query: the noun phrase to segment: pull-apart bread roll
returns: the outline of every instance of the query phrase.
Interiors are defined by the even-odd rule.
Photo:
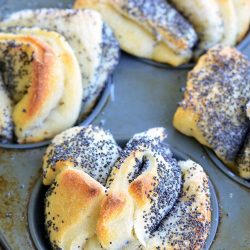
[[[102,202],[101,209],[97,225],[97,237],[104,249],[121,249],[128,242],[138,240],[144,247],[149,236],[157,227],[163,218],[173,206],[179,194],[181,183],[181,173],[176,161],[173,159],[168,147],[161,145],[161,141],[166,137],[166,131],[163,129],[152,129],[147,132],[135,136],[127,145],[113,169],[108,180],[108,193]]]
[[[190,160],[178,163],[174,158],[168,146],[162,142],[166,137],[166,131],[162,128],[155,128],[135,135],[121,152],[109,174],[110,168],[107,163],[112,158],[105,151],[110,140],[112,152],[114,147],[113,140],[108,133],[99,128],[88,127],[71,129],[58,136],[53,143],[55,151],[48,150],[46,154],[53,161],[58,153],[63,161],[69,159],[79,163],[78,157],[83,157],[81,164],[68,166],[56,172],[55,178],[46,195],[45,208],[45,224],[53,249],[72,250],[79,249],[92,250],[111,249],[203,249],[209,231],[211,218],[210,197],[208,179],[201,166]],[[99,173],[105,173],[106,178],[98,174],[96,168],[99,168]],[[74,154],[68,154],[69,148],[73,148]],[[83,134],[79,136],[73,135],[75,131]],[[65,149],[65,159],[62,158]],[[68,145],[64,150],[63,144]],[[82,148],[78,150],[77,144]],[[93,158],[89,153],[93,152]],[[103,183],[98,182],[99,178]]]
[[[238,153],[245,139],[249,126],[249,121],[246,115],[245,109],[246,105],[250,98],[250,62],[240,53],[235,49],[229,47],[218,46],[209,50],[207,54],[201,57],[194,69],[189,73],[184,99],[181,103],[175,114],[173,123],[175,128],[186,135],[195,137],[200,143],[213,149],[219,158],[231,167],[235,167],[235,161]]]
[[[50,185],[53,181],[58,173],[66,168],[71,167],[81,168],[86,173],[102,184],[105,185],[110,172],[119,155],[119,148],[112,135],[108,132],[98,127],[88,126],[87,128],[75,127],[69,129],[58,135],[53,139],[44,156],[43,163],[43,181],[44,185]]]
[[[64,36],[74,51],[80,65],[82,76],[82,87],[83,91],[82,104],[82,117],[89,113],[95,104],[100,94],[104,87],[108,77],[111,74],[118,62],[119,56],[119,46],[111,30],[103,21],[99,13],[92,10],[74,10],[68,9],[64,10],[56,9],[41,9],[39,10],[24,10],[11,15],[0,23],[0,28],[11,29],[11,27],[16,26],[32,27],[34,26],[55,31]]]
[[[46,219],[45,225],[51,241],[53,249],[60,249],[69,250],[84,249],[83,247],[87,239],[95,235],[95,227],[100,208],[100,202],[105,194],[105,188],[98,182],[82,171],[74,168],[69,168],[58,174],[58,175],[48,191],[46,195],[45,210]]]
[[[189,61],[192,55],[192,50],[197,40],[197,36],[192,26],[165,0],[158,0],[154,1],[148,0],[144,1],[126,0],[77,0],[74,6],[76,9],[85,8],[95,9],[101,13],[104,19],[110,26],[113,30],[120,44],[121,48],[127,52],[137,56],[150,59],[161,62],[168,63],[174,66],[178,66]]]
[[[57,33],[38,29],[24,29],[19,31],[19,34],[0,33],[0,60],[2,64],[3,81],[6,88],[13,103],[13,112],[12,117],[15,127],[15,133],[19,143],[34,142],[50,138],[73,125],[77,119],[80,111],[82,93],[80,69],[76,58],[71,48],[62,36]],[[5,95],[5,105],[9,107],[10,100]],[[5,119],[9,120],[9,114],[5,116]]]

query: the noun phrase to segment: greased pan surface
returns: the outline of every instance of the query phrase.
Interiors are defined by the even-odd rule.
[[[210,249],[215,250],[250,250],[250,190],[245,188],[226,176],[210,159],[204,149],[196,141],[177,132],[172,126],[172,119],[178,103],[182,98],[181,88],[185,87],[187,70],[183,69],[172,69],[154,67],[138,60],[128,55],[123,54],[114,76],[115,90],[115,97],[95,119],[94,124],[103,124],[105,128],[110,130],[119,141],[128,139],[135,133],[156,126],[163,126],[167,128],[169,134],[168,143],[177,148],[200,163],[208,174],[215,188],[218,198],[220,209],[220,222],[216,237]],[[0,231],[11,249],[21,249],[30,250],[35,249],[28,230],[27,207],[30,196],[34,186],[41,175],[41,166],[42,158],[45,148],[38,148],[31,150],[0,149]],[[0,0],[0,13],[12,12],[26,8],[57,7],[70,7],[73,1],[54,1],[42,0],[29,2],[24,0]],[[250,56],[250,49],[249,44],[243,52]]]
[[[39,250],[47,250],[51,249],[46,233],[45,227],[44,208],[44,204],[45,194],[49,187],[44,186],[40,178],[34,187],[32,192],[28,207],[28,224],[30,233],[35,246]],[[212,244],[216,234],[219,221],[219,207],[217,197],[211,181],[209,181],[212,213],[211,222],[211,227],[209,235],[206,241],[206,244],[204,249],[208,250]],[[184,161],[189,159],[189,157],[175,148],[171,148],[172,153],[173,151],[174,157],[178,160],[184,160]],[[122,144],[118,142],[119,145]]]

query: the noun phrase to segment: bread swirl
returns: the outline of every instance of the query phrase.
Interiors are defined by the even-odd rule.
[[[103,22],[99,13],[91,10],[74,10],[68,9],[64,10],[56,9],[41,9],[37,10],[24,10],[12,14],[0,23],[1,28],[9,29],[14,26],[34,27],[39,27],[44,29],[56,31],[65,37],[74,51],[80,65],[82,76],[83,99],[82,108],[82,116],[86,116],[91,110],[104,87],[108,77],[111,74],[118,62],[119,52],[119,46],[110,28]]]
[[[165,136],[165,131],[161,129],[152,129],[145,133],[137,135],[128,143],[120,158],[113,168],[108,181],[109,187],[107,196],[103,199],[97,225],[97,236],[102,246],[106,249],[119,249],[127,243],[136,239],[144,246],[150,234],[172,207],[176,200],[180,191],[181,177],[180,170],[167,147],[160,145]]]
[[[25,29],[19,31],[20,35],[4,33],[0,33],[0,59],[5,66],[3,70],[4,82],[6,86],[10,91],[10,95],[14,102],[15,106],[13,110],[13,119],[15,126],[15,132],[19,143],[34,142],[46,139],[51,137],[74,124],[79,114],[82,94],[81,85],[80,70],[76,59],[71,49],[65,40],[59,34],[38,29]],[[74,109],[71,109],[73,104]]]
[[[248,120],[246,116],[245,111],[242,107],[245,107],[250,97],[250,63],[242,54],[235,49],[229,47],[218,46],[208,51],[207,54],[201,57],[198,63],[193,70],[189,73],[187,85],[184,95],[184,99],[181,103],[175,114],[173,122],[175,128],[186,135],[195,137],[199,142],[213,149],[220,159],[230,166],[235,166],[235,160],[246,135],[248,128]]]
[[[88,126],[88,128],[76,127],[69,129],[55,137],[50,145],[47,149],[43,161],[43,183],[46,185],[50,185],[53,181],[59,172],[68,167],[75,167],[82,168],[83,170],[97,181],[104,185],[106,184],[107,179],[112,167],[116,161],[119,155],[119,148],[113,137],[109,132],[97,127]]]
[[[181,15],[172,8],[167,2],[163,0],[140,2],[133,1],[93,0],[79,0],[75,2],[74,9],[87,8],[94,9],[100,12],[105,21],[110,25],[120,43],[121,48],[127,52],[137,56],[171,64],[175,66],[181,65],[189,60],[191,56],[191,48],[195,45],[197,38],[196,34],[191,25],[186,22]]]

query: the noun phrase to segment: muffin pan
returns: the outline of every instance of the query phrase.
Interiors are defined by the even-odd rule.
[[[28,220],[29,230],[34,244],[38,250],[42,250],[51,249],[44,225],[45,221],[44,214],[44,202],[45,194],[49,187],[44,186],[41,179],[39,179],[34,188],[32,192],[28,207]],[[209,181],[211,204],[212,209],[211,226],[210,232],[206,242],[206,245],[204,249],[208,250],[212,244],[215,237],[219,221],[219,210],[218,203],[215,191],[211,182]],[[177,160],[187,160],[191,158],[189,157],[175,148],[170,147],[172,152],[173,152],[174,156]],[[118,143],[120,145],[124,145],[124,142]],[[197,162],[194,158],[193,160]]]
[[[176,131],[172,125],[172,119],[178,103],[183,98],[181,88],[185,87],[188,69],[184,68],[160,67],[156,65],[152,65],[124,53],[116,70],[113,77],[115,95],[104,108],[102,112],[98,111],[93,123],[97,125],[101,124],[105,129],[109,129],[119,142],[124,142],[134,134],[152,127],[163,126],[168,129],[168,143],[173,147],[178,149],[202,165],[210,178],[216,192],[220,209],[220,217],[218,231],[213,241],[215,231],[211,231],[210,237],[208,241],[213,243],[210,249],[215,250],[250,250],[250,244],[250,190],[227,176],[220,170],[218,161],[212,160],[206,150],[193,139],[185,136]],[[40,178],[41,174],[42,157],[46,147],[29,150],[25,149],[20,150],[14,149],[0,149],[0,243],[3,249],[23,249],[27,250],[38,249],[33,242],[36,231],[32,227],[30,212],[28,221],[28,204],[32,192],[32,199],[37,199],[41,205],[43,197],[34,195],[39,193],[41,186]],[[70,7],[73,1],[62,0],[55,3],[45,0],[33,1],[29,4],[23,0],[9,0],[0,5],[0,11],[6,13],[26,8],[57,7]],[[41,223],[43,208],[39,207],[36,213],[36,222]],[[250,57],[250,44],[242,51]],[[213,215],[218,213],[213,210]],[[217,222],[215,217],[213,223]]]

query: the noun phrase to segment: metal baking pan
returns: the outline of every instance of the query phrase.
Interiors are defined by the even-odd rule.
[[[28,208],[28,223],[29,229],[33,242],[35,246],[38,250],[44,250],[51,249],[48,237],[45,228],[44,205],[45,194],[49,187],[44,186],[40,178],[33,189],[29,203]],[[216,193],[210,180],[209,182],[212,212],[211,222],[211,227],[209,235],[207,239],[206,244],[204,249],[207,250],[211,247],[216,234],[219,221],[219,208]],[[174,157],[178,160],[187,160],[191,158],[175,148],[171,148],[172,153],[173,151]],[[124,143],[123,142],[118,143],[121,147]],[[197,162],[194,158],[193,160]]]
[[[175,147],[200,163],[208,174],[217,194],[220,207],[220,221],[217,234],[210,249],[215,250],[250,250],[250,189],[246,188],[224,174],[211,159],[202,146],[193,139],[185,136],[176,131],[172,125],[172,119],[178,103],[182,98],[183,94],[181,90],[186,84],[187,69],[164,68],[153,66],[126,54],[122,54],[120,62],[114,74],[113,80],[115,85],[114,96],[94,120],[94,124],[102,124],[104,128],[110,130],[118,141],[125,141],[135,133],[156,126],[165,126],[168,131],[168,141],[171,146]],[[29,231],[28,222],[28,202],[35,185],[41,176],[41,165],[45,147],[30,150],[0,149],[0,239],[0,243],[4,249],[19,249],[32,250],[36,248],[32,241]],[[62,0],[58,2],[41,0],[28,3],[24,0],[0,0],[0,13],[7,13],[26,8],[57,7],[70,7],[73,1]],[[243,51],[246,55],[250,55],[250,46],[248,45]]]

